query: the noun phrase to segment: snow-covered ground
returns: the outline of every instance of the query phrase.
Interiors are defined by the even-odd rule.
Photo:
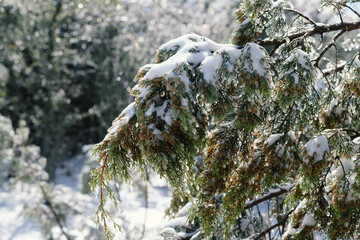
[[[0,240],[33,240],[42,239],[40,225],[31,219],[26,216],[24,216],[23,211],[25,204],[30,204],[34,202],[39,197],[37,193],[33,188],[23,189],[7,189],[1,188],[0,193]]]
[[[139,188],[126,185],[120,185],[119,188],[120,209],[115,217],[123,228],[122,233],[117,233],[115,239],[146,239],[158,239],[161,226],[167,221],[164,217],[164,211],[169,206],[171,198],[171,191],[165,181],[158,178],[155,174],[151,173],[149,178],[148,191],[148,209],[145,208],[145,200]],[[41,198],[37,186],[22,185],[13,189],[8,188],[4,185],[0,189],[0,240],[41,240],[46,239],[41,234],[41,227],[39,223],[24,214],[24,206],[33,204]],[[95,213],[98,202],[93,193],[86,195],[81,194],[81,185],[80,178],[84,163],[86,159],[84,156],[78,156],[64,162],[64,163],[56,172],[56,185],[74,192],[74,196],[82,203],[81,216],[74,215],[68,218],[66,223],[64,224],[67,231],[74,236],[76,240],[85,239],[79,230],[84,221],[95,219]],[[70,196],[64,194],[64,198]]]

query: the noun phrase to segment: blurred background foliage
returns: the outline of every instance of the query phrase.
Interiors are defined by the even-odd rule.
[[[128,93],[133,85],[132,80],[138,68],[148,62],[154,62],[155,51],[162,43],[184,34],[194,32],[220,42],[227,42],[230,37],[233,26],[232,11],[237,8],[239,1],[184,0],[178,1],[154,0],[128,0],[124,1],[106,0],[96,1],[80,0],[2,0],[0,6],[0,114],[10,118],[13,126],[17,128],[23,119],[30,130],[29,143],[40,147],[42,156],[47,159],[46,170],[49,174],[49,179],[53,181],[55,169],[64,158],[77,154],[83,145],[99,142],[105,134],[112,121],[131,100]]]

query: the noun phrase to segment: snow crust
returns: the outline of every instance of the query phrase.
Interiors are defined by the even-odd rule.
[[[183,217],[188,215],[189,214],[189,210],[191,209],[193,205],[192,202],[188,202],[183,208],[181,208],[177,214],[177,217]]]
[[[166,111],[166,108],[170,106],[170,100],[165,100],[161,106],[159,106],[155,107],[155,103],[152,103],[148,109],[145,113],[146,116],[150,116],[155,112],[157,116],[161,117],[168,125],[171,125],[173,119],[176,119],[174,115],[173,117],[172,111]]]
[[[155,78],[162,77],[166,75],[170,77],[174,77],[174,70],[180,65],[185,63],[186,64],[196,65],[200,63],[208,56],[212,55],[212,53],[221,48],[221,44],[217,44],[217,43],[207,38],[201,37],[195,34],[189,34],[170,41],[159,48],[160,51],[165,51],[179,49],[175,54],[165,61],[157,64],[153,64],[152,66],[143,79],[151,79]]]
[[[172,219],[163,226],[165,227],[169,227],[182,226],[186,226],[184,227],[188,226],[186,222],[187,222],[187,216],[183,216],[185,217],[179,217]]]
[[[293,53],[288,57],[287,61],[290,62],[296,61],[300,64],[302,68],[310,70],[310,66],[309,66],[308,61],[309,57],[308,54],[303,51],[299,49],[296,49],[295,53]]]
[[[328,143],[326,136],[322,135],[308,141],[305,146],[306,149],[310,157],[314,157],[315,161],[318,161],[323,160],[323,159],[325,152],[329,152],[329,148]]]
[[[305,198],[304,200],[302,200],[296,208],[294,212],[296,213],[294,214],[297,214],[306,207],[307,201]]]
[[[359,145],[360,145],[360,137],[358,137],[353,140],[354,144]]]
[[[250,73],[256,72],[261,76],[266,76],[266,71],[264,68],[264,65],[262,64],[263,58],[264,60],[266,56],[264,52],[262,51],[260,46],[254,43],[248,43],[248,48],[250,52],[250,56],[251,62],[246,62],[245,67]],[[266,65],[265,65],[266,68],[268,66]]]
[[[130,119],[134,117],[136,113],[136,107],[135,102],[134,102],[130,104],[120,113],[119,117],[114,120],[111,127],[108,129],[108,133],[103,140],[104,141],[109,141],[113,135],[114,136],[120,129],[120,128],[127,124],[130,120]]]
[[[201,70],[202,70],[205,81],[215,86],[216,84],[216,79],[218,78],[217,69],[219,69],[221,65],[223,60],[221,55],[217,54],[213,54],[215,55],[209,57],[204,60],[201,66]]]
[[[200,67],[200,70],[203,74],[204,80],[208,83],[214,85],[216,87],[219,76],[217,72],[217,71],[224,63],[224,54],[225,54],[230,57],[229,61],[225,63],[227,64],[227,69],[229,72],[233,71],[235,63],[237,58],[239,58],[242,53],[242,50],[237,49],[235,46],[231,45],[220,45],[221,47],[212,55],[205,58]]]
[[[307,213],[304,217],[302,221],[302,225],[305,226],[315,226],[317,222],[316,221],[314,217],[311,213]]]
[[[288,134],[287,134],[293,142],[296,142],[295,132],[292,130],[288,131]]]
[[[275,142],[279,140],[282,135],[283,134],[273,134],[269,136],[269,137],[265,142],[265,143],[267,146],[268,147],[269,147],[275,143]]]

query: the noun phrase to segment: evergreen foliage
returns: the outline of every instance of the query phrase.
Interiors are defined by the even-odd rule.
[[[209,34],[215,29],[219,29],[214,34],[218,40],[230,33],[231,29],[222,25],[231,25],[232,18],[217,16],[213,21],[208,14],[199,14],[196,18],[190,15],[192,11],[205,13],[211,10],[214,3],[206,1],[169,2],[151,1],[128,1],[124,0],[114,1],[101,0],[97,1],[69,0],[33,1],[23,0],[5,0],[0,2],[0,74],[5,78],[0,83],[0,113],[10,118],[15,129],[21,120],[25,120],[30,130],[30,142],[40,147],[41,155],[47,158],[47,170],[50,180],[54,180],[55,169],[59,166],[64,157],[68,157],[78,153],[83,145],[98,142],[101,138],[108,125],[131,100],[128,92],[135,84],[131,81],[139,66],[148,60],[159,45],[169,38],[184,34],[189,28],[202,34]],[[230,10],[231,5],[220,4],[220,16]],[[177,29],[172,34],[167,33],[168,28]],[[223,28],[213,27],[220,23]],[[175,21],[173,16],[179,17]]]
[[[331,24],[327,25],[316,23],[283,1],[252,0],[244,2],[234,14],[240,25],[234,31],[230,44],[219,44],[207,38],[192,33],[173,40],[161,46],[157,52],[155,64],[144,65],[138,72],[132,94],[135,100],[114,121],[103,141],[95,146],[94,153],[100,158],[100,166],[92,172],[91,190],[100,193],[99,220],[106,224],[107,214],[104,207],[108,198],[115,200],[109,184],[113,178],[131,183],[129,170],[137,166],[144,174],[149,165],[169,182],[178,201],[173,203],[175,213],[180,206],[190,201],[188,224],[197,229],[183,238],[199,239],[206,238],[222,239],[231,237],[260,239],[264,237],[291,239],[313,239],[319,234],[332,239],[354,238],[360,234],[360,174],[359,169],[360,119],[360,55],[355,49],[349,59],[331,58],[328,51],[333,45],[336,50],[338,37],[351,31],[360,29],[360,21]],[[326,0],[321,7],[338,9],[340,16],[352,1],[339,1]],[[314,35],[333,34],[333,39],[323,47],[318,48]],[[167,238],[185,230],[180,228],[168,229],[161,234]],[[269,219],[264,219],[260,207],[271,213]],[[107,231],[107,237],[111,239],[111,233]],[[293,14],[286,18],[285,12]]]

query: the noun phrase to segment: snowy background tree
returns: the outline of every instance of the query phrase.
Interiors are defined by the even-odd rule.
[[[170,41],[160,47],[156,55],[156,63],[146,65],[139,70],[135,79],[137,83],[131,92],[135,101],[126,107],[114,121],[105,138],[94,147],[94,152],[99,158],[100,166],[92,172],[91,188],[99,195],[98,221],[105,226],[107,237],[112,238],[109,226],[111,218],[106,209],[107,200],[112,199],[116,204],[116,198],[111,187],[113,179],[119,179],[123,182],[131,182],[130,169],[138,168],[146,181],[148,169],[152,169],[168,181],[173,190],[173,202],[168,212],[176,217],[161,231],[164,239],[243,239],[313,239],[319,237],[333,239],[351,239],[359,236],[360,195],[359,155],[360,133],[359,117],[360,99],[360,66],[359,43],[360,16],[352,1],[322,1],[319,10],[328,10],[338,17],[335,23],[318,22],[293,8],[292,4],[282,1],[251,0],[242,2],[234,15],[239,25],[235,28],[230,44],[220,44],[196,34],[190,34]]]

